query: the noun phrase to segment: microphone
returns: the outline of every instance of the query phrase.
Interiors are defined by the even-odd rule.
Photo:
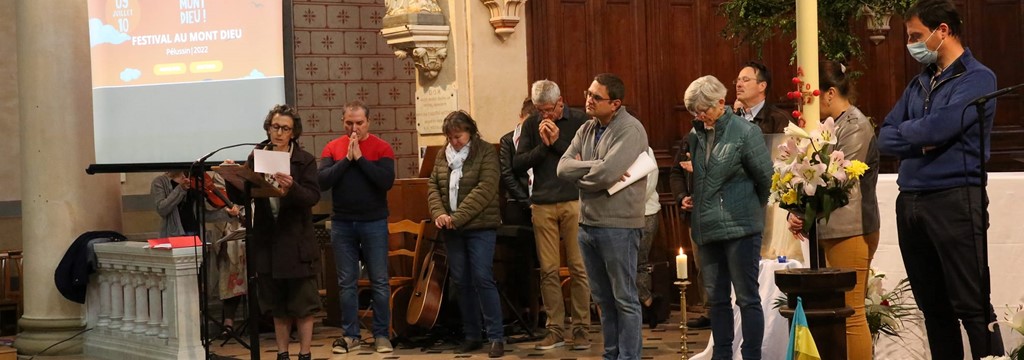
[[[203,163],[210,157],[222,150],[238,147],[245,146],[258,146],[260,143],[238,143],[240,144],[235,144],[222,147],[212,151],[200,158],[194,163]]]
[[[975,106],[984,104],[988,101],[995,98],[1002,96],[1020,88],[1024,87],[1024,83],[998,90],[994,92],[984,95],[970,102],[969,106]]]

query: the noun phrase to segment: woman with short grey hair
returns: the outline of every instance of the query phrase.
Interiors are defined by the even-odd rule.
[[[733,113],[725,104],[726,88],[720,81],[712,76],[704,76],[692,82],[685,92],[684,101],[686,107],[696,118],[688,139],[693,169],[693,190],[690,196],[684,197],[682,204],[684,210],[691,211],[691,235],[697,248],[701,273],[709,300],[712,335],[714,340],[713,359],[732,359],[734,331],[730,286],[734,287],[741,318],[743,340],[740,349],[743,359],[760,359],[764,327],[763,311],[758,290],[758,275],[765,206],[769,196],[772,172],[772,163],[760,127]]]
[[[708,75],[699,78],[691,83],[684,95],[684,103],[688,111],[695,115],[699,112],[702,112],[716,105],[719,100],[723,100],[727,94],[727,88],[714,76]]]

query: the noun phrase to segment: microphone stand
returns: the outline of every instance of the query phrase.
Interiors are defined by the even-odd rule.
[[[205,217],[205,201],[202,188],[205,184],[205,174],[206,168],[205,161],[218,152],[226,149],[244,146],[258,146],[258,143],[242,143],[225,146],[214,150],[200,158],[189,167],[189,174],[192,179],[192,190],[196,200],[194,204],[195,217],[198,223],[199,235],[201,242],[201,264],[198,268],[198,284],[200,313],[200,339],[204,349],[204,358],[213,360],[213,356],[210,352],[210,345],[213,341],[206,323],[209,311],[207,275],[207,267],[211,265],[209,259],[209,244],[207,240]],[[256,302],[255,293],[255,275],[248,260],[250,247],[246,245],[247,285],[248,311],[250,319],[256,319],[252,313],[257,309],[252,305]],[[258,325],[253,325],[251,320],[245,326],[255,326],[250,332],[250,343],[247,347],[250,351],[251,360],[259,360],[259,352]],[[244,223],[246,231],[246,239],[247,245],[251,243],[251,214],[250,205],[247,198],[245,205]],[[250,184],[246,182],[245,196],[249,197]]]
[[[982,234],[980,243],[978,264],[982,279],[981,283],[982,304],[984,311],[986,324],[990,324],[995,320],[992,318],[994,311],[991,304],[991,277],[988,256],[988,226],[989,222],[988,205],[988,193],[987,189],[988,179],[986,151],[985,106],[989,101],[1012,92],[1024,86],[1024,84],[1018,84],[980,97],[970,102],[968,108],[973,106],[977,113],[977,121],[979,128],[979,165],[981,180],[981,200]],[[991,351],[993,332],[986,330],[986,345]],[[967,108],[961,114],[961,131],[966,134],[966,129],[964,125],[964,118]],[[964,157],[964,166],[965,178],[967,175],[966,151]],[[968,191],[968,208],[971,204],[970,191]],[[993,127],[994,125],[994,112],[993,114]]]

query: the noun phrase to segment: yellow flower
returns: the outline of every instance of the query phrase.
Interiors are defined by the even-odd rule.
[[[790,189],[789,191],[782,196],[782,201],[784,204],[791,205],[796,203],[798,198],[797,193],[795,189]]]
[[[771,191],[773,192],[777,190],[778,189],[778,185],[780,178],[778,173],[776,172],[777,173],[773,173],[771,180]]]
[[[845,170],[847,175],[852,179],[856,180],[860,178],[870,167],[866,164],[858,160],[852,160]]]
[[[792,180],[794,176],[793,173],[787,173],[781,180],[782,183],[788,183]]]

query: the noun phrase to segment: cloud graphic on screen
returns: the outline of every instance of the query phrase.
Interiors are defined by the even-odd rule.
[[[104,43],[119,44],[131,39],[130,35],[117,31],[113,26],[103,24],[101,20],[92,17],[89,21],[90,43],[91,47]]]
[[[265,74],[256,69],[253,69],[250,73],[250,74],[243,78],[249,79],[260,78],[265,78]]]
[[[120,73],[120,79],[125,82],[130,82],[137,79],[141,77],[141,71],[137,69],[127,68]]]

